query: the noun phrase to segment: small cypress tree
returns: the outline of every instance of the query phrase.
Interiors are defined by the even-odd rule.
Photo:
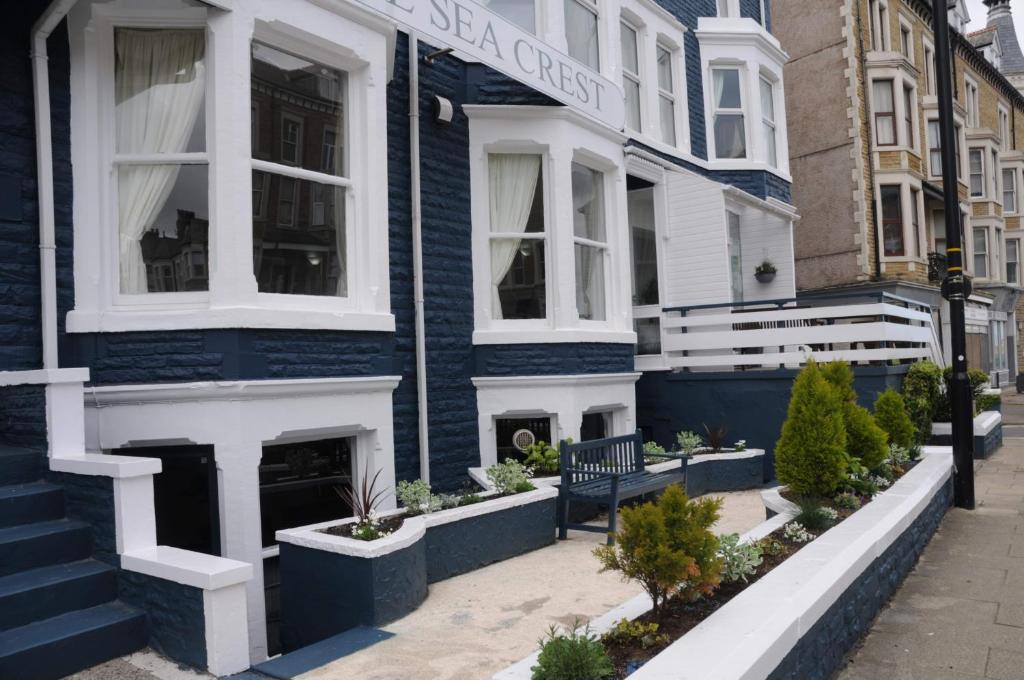
[[[879,395],[874,405],[876,423],[888,434],[888,442],[909,450],[914,446],[916,434],[914,426],[907,412],[903,397],[890,387]]]
[[[868,410],[856,404],[847,402],[843,407],[844,420],[847,439],[847,452],[849,456],[859,459],[862,465],[869,470],[874,470],[885,461],[888,455],[888,437],[885,431],[880,428]]]
[[[797,494],[808,496],[827,496],[832,494],[843,479],[846,467],[846,433],[843,415],[843,402],[836,390],[824,377],[812,358],[795,379],[786,420],[775,449],[775,468],[778,479]]]
[[[917,443],[924,444],[930,439],[932,422],[936,413],[941,410],[945,395],[944,391],[943,372],[935,363],[925,360],[913,364],[904,378],[902,391],[906,408],[917,434]]]
[[[857,398],[856,392],[853,386],[854,378],[853,372],[849,364],[844,361],[834,361],[823,365],[820,369],[823,377],[836,389],[840,399],[844,402],[856,402]]]

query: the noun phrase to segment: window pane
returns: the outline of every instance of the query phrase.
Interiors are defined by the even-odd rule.
[[[662,141],[670,145],[675,146],[677,142],[675,120],[675,109],[673,100],[663,96],[659,96],[659,112]]]
[[[621,24],[621,29],[620,36],[623,64],[623,68],[633,74],[639,74],[637,50],[637,36],[636,31],[626,24]]]
[[[605,320],[605,302],[604,249],[576,243],[575,250],[576,280],[576,293],[577,311],[580,319],[595,320]]]
[[[543,182],[542,157],[536,154],[490,154],[488,158],[489,168],[490,220],[492,233],[536,233],[545,231],[542,180]]]
[[[877,80],[873,82],[874,105],[876,113],[894,113],[894,108],[892,80]]]
[[[345,190],[341,187],[316,183],[268,173],[269,206],[264,217],[253,214],[254,271],[257,279],[259,292],[268,293],[347,297],[347,275]]]
[[[762,110],[762,115],[767,121],[775,122],[774,95],[773,83],[763,78],[760,81],[761,104]]]
[[[535,0],[477,0],[492,11],[502,16],[530,33],[534,33],[536,25],[535,10]]]
[[[577,163],[572,163],[573,230],[575,236],[595,241],[605,241],[604,193],[604,175],[600,172]]]
[[[1011,169],[1007,170],[1003,170],[1003,205],[1004,213],[1012,213],[1016,212],[1016,190],[1015,171]]]
[[[744,117],[739,114],[717,114],[714,121],[715,149],[717,158],[746,158]]]
[[[1006,245],[1007,249],[1007,281],[1010,283],[1018,283],[1019,249],[1019,240],[1008,240]]]
[[[204,165],[167,165],[121,166],[118,171],[120,291],[125,294],[138,294],[150,292],[200,291],[209,290],[206,266],[208,247],[208,167]],[[203,265],[194,270],[193,262]]]
[[[969,154],[970,176],[970,190],[972,196],[984,196],[984,191],[983,157],[980,149],[972,149]]]
[[[200,152],[205,150],[205,67],[204,63],[205,37],[202,30],[131,29],[119,28],[115,31],[115,86],[116,152],[121,153],[165,153]]]
[[[973,233],[973,248],[974,252],[973,256],[974,272],[975,276],[984,278],[987,277],[987,230],[983,229],[975,229]]]
[[[884,255],[889,256],[901,256],[905,254],[901,198],[901,192],[899,186],[882,186],[881,191],[881,197],[883,229]]]
[[[718,109],[738,109],[742,108],[742,101],[740,88],[739,71],[735,69],[717,69],[713,71],[714,77],[715,99]]]
[[[631,235],[631,250],[633,266],[633,305],[651,305],[659,303],[657,248],[655,221],[655,209],[652,188],[629,191],[628,200],[628,218]]]
[[[719,17],[729,17],[730,13],[729,4],[730,0],[717,0],[717,13]]]
[[[657,54],[657,71],[659,88],[667,92],[674,92],[674,87],[672,73],[672,53],[668,50],[658,45],[656,52]]]
[[[661,353],[660,322],[659,318],[655,317],[653,318],[647,318],[635,319],[634,324],[634,328],[637,335],[637,341],[636,354],[641,355],[655,355]]]
[[[252,74],[251,93],[253,106],[261,123],[259,148],[269,152],[269,160],[302,167],[313,171],[342,176],[346,175],[346,162],[344,149],[345,109],[347,78],[345,72],[285,52],[261,43],[252,43]]]
[[[596,8],[591,0],[564,0],[567,47],[569,55],[594,69],[599,70],[598,18],[596,12]]]
[[[545,245],[542,239],[511,239],[493,238],[491,242],[491,252],[492,272],[505,273],[496,286],[497,306],[491,312],[496,319],[541,319],[546,317],[545,268]]]
[[[766,141],[767,161],[771,166],[778,166],[777,151],[776,131],[774,127],[765,123],[763,133]]]
[[[626,126],[633,130],[641,130],[640,89],[639,83],[624,76],[623,81],[623,86],[625,94],[626,122]]]

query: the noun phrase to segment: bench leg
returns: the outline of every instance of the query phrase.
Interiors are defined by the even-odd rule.
[[[608,510],[609,514],[609,521],[608,530],[607,545],[611,546],[615,544],[615,536],[617,529],[617,516],[618,498],[617,495],[612,497]]]
[[[569,512],[569,501],[565,496],[560,494],[558,498],[557,508],[558,518],[558,538],[561,540],[566,540],[568,528],[567,528]]]

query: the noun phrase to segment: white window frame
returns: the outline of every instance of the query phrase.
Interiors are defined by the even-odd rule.
[[[608,302],[612,294],[612,288],[614,283],[611,279],[610,265],[612,257],[612,241],[611,234],[612,226],[609,221],[610,216],[607,209],[614,203],[609,199],[608,193],[614,189],[608,180],[607,165],[603,169],[592,162],[586,154],[576,153],[569,165],[578,165],[599,175],[603,188],[604,204],[601,209],[605,212],[602,216],[605,228],[605,241],[599,241],[576,235],[574,229],[572,234],[573,248],[573,269],[574,291],[578,289],[577,277],[579,273],[575,268],[575,246],[584,246],[596,249],[601,252],[601,265],[604,271],[603,277],[604,287],[603,297],[605,310],[605,319],[593,320],[579,318],[578,300],[575,301],[574,307],[577,322],[582,326],[603,326],[608,319]]]
[[[1018,202],[1019,194],[1018,188],[1019,186],[1018,176],[1020,171],[1018,167],[1002,167],[1002,190],[1001,197],[1004,215],[1015,214],[1021,210]],[[1006,182],[1009,178],[1009,184]]]
[[[644,97],[646,88],[644,83],[645,61],[644,42],[646,37],[643,25],[624,13],[620,19],[620,32],[626,29],[633,31],[636,41],[635,48],[636,52],[637,68],[636,72],[627,71],[624,55],[620,55],[620,60],[623,80],[629,80],[637,86],[638,108],[638,124],[636,128],[631,127],[629,121],[629,113],[627,109],[625,128],[630,130],[634,130],[639,133],[643,133],[645,115],[647,106]],[[620,33],[620,50],[622,43]]]
[[[670,81],[671,90],[665,90],[656,74],[655,79],[658,97],[658,106],[657,110],[659,127],[659,136],[663,143],[674,148],[680,146],[680,120],[679,109],[680,99],[677,93],[679,78],[677,74],[678,54],[680,50],[676,47],[666,44],[664,40],[658,40],[655,46],[656,58],[660,51],[669,55]],[[662,128],[664,122],[661,116],[661,100],[670,101],[672,105],[672,115],[671,120],[673,135],[673,141],[665,139]],[[657,70],[657,58],[654,66]]]
[[[469,119],[470,139],[470,170],[473,232],[474,344],[515,344],[541,342],[585,342],[589,341],[635,343],[630,312],[632,308],[631,287],[612,284],[626,279],[630,270],[625,191],[613,190],[626,185],[622,149],[626,136],[594,124],[570,108],[467,105],[463,108]],[[547,269],[546,290],[546,319],[493,319],[490,258],[490,210],[488,154],[493,153],[535,153],[539,150],[545,154],[544,176],[547,235],[545,255]],[[605,320],[579,319],[577,314],[571,180],[571,163],[575,161],[604,173],[606,234]]]
[[[926,38],[922,38],[924,63],[922,69],[925,80],[925,96],[936,96],[935,49],[933,43]]]
[[[915,64],[914,45],[914,34],[912,24],[904,15],[900,14],[899,18],[900,34],[900,43],[899,48],[900,54],[904,56],[911,64]],[[908,49],[904,52],[904,36],[906,36],[906,44]]]
[[[919,180],[914,178],[907,180],[880,178],[876,185],[874,202],[877,218],[876,222],[877,226],[876,237],[878,241],[883,264],[889,262],[922,262],[926,259],[927,243],[927,228],[925,222],[924,197],[923,188]],[[885,225],[882,207],[882,194],[881,190],[882,186],[899,188],[900,219],[903,248],[903,255],[889,255],[885,253],[884,244]],[[917,223],[915,230],[915,219]]]
[[[773,147],[765,143],[762,150],[763,154],[763,160],[772,167],[779,167],[778,148],[779,138],[777,121],[778,103],[777,95],[778,83],[771,78],[770,74],[763,73],[759,74],[759,88],[758,95],[760,99],[761,89],[766,84],[770,91],[772,99],[772,110],[769,117],[769,112],[765,112],[762,106],[761,117],[762,129],[764,133],[763,138],[768,139],[768,129],[774,142]],[[774,158],[769,157],[774,152]]]
[[[990,244],[991,240],[990,230],[988,226],[980,225],[974,225],[971,230],[971,270],[973,275],[980,279],[988,279],[988,275],[991,264],[989,254],[991,250]],[[984,250],[978,251],[975,237],[980,231],[984,236]],[[984,274],[979,273],[976,259],[982,256],[986,270]]]
[[[720,18],[741,18],[739,0],[716,0],[716,16]],[[726,13],[722,13],[723,6]]]
[[[985,198],[988,181],[986,173],[986,167],[988,163],[985,147],[980,146],[969,147],[967,156],[968,158],[968,178],[969,196],[972,198]],[[979,172],[975,173],[972,164],[972,158],[976,152],[981,160],[981,166]],[[980,176],[980,193],[975,193],[973,177]]]
[[[997,113],[999,145],[1000,151],[1007,152],[1012,149],[1012,136],[1010,124],[1010,115],[1007,107],[1001,100],[997,105]]]
[[[709,86],[710,106],[708,107],[709,133],[707,140],[709,151],[709,158],[718,161],[742,162],[754,157],[750,126],[751,118],[749,111],[752,107],[750,89],[747,85],[747,79],[746,65],[739,63],[720,62],[712,65],[709,74]],[[719,158],[715,143],[714,128],[715,120],[718,114],[734,116],[738,115],[743,118],[744,136],[744,156],[740,158]],[[719,109],[714,96],[714,83],[715,73],[720,71],[736,71],[740,98],[740,107]]]
[[[551,0],[552,5],[557,4],[562,14],[561,20],[563,28],[562,40],[565,47],[565,53],[569,55],[567,37],[564,31],[569,25],[564,11],[566,2],[573,2],[594,15],[598,43],[597,54],[598,62],[596,66],[578,62],[596,71],[604,73],[608,72],[608,33],[604,25],[604,19],[608,13],[601,0]]]
[[[977,82],[969,75],[965,73],[964,76],[965,108],[967,115],[967,128],[978,128],[980,125],[980,96]]]
[[[144,0],[127,0],[115,6],[79,2],[71,11],[68,22],[71,59],[72,161],[75,190],[75,307],[67,316],[67,332],[108,332],[210,328],[303,328],[393,331],[388,260],[387,217],[388,213],[386,88],[370,86],[388,82],[388,55],[393,52],[394,28],[384,19],[356,7],[323,10],[300,0],[240,4],[230,12],[208,12],[205,8],[157,9]],[[110,154],[113,148],[113,99],[104,95],[113,85],[112,51],[114,25],[207,28],[207,119],[210,199],[209,293],[145,294],[126,299],[118,294],[117,250],[109,244],[116,239],[116,204],[110,200]],[[248,95],[250,47],[252,39],[276,45],[349,73],[349,123],[354,131],[348,151],[360,178],[346,193],[350,282],[348,298],[260,294],[252,268],[252,169],[251,99]],[[236,83],[244,77],[244,95]]]
[[[1021,260],[1021,238],[1006,238],[1006,256],[1005,260],[1006,274],[1006,282],[1013,285],[1020,285],[1021,281],[1021,274],[1020,270]],[[1014,267],[1014,276],[1010,276],[1010,269],[1011,263]],[[1013,259],[1010,256],[1012,251],[1014,255]]]

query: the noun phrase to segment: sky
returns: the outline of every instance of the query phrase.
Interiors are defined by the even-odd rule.
[[[983,4],[982,0],[966,0],[966,2],[971,19],[968,30],[973,31],[984,28],[987,22],[987,7]],[[1015,23],[1019,40],[1024,46],[1024,0],[1011,0],[1011,9]]]

